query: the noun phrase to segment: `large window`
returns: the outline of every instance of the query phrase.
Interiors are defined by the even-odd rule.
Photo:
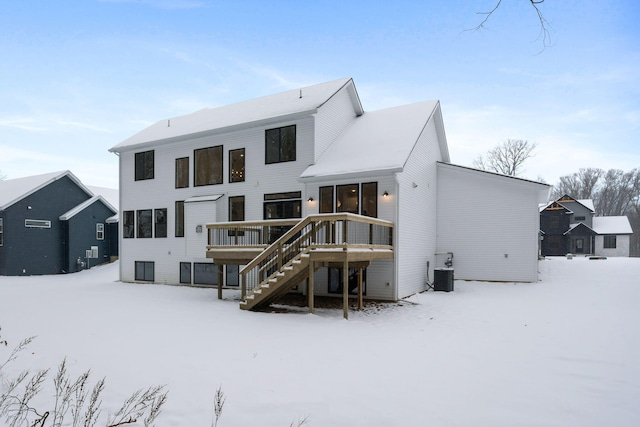
[[[135,180],[137,181],[141,180],[154,179],[154,150],[143,152],[135,153]]]
[[[123,238],[135,238],[134,214],[135,215],[134,211],[123,211]]]
[[[324,187],[319,187],[319,213],[333,213],[334,211],[333,199],[334,195],[333,186],[328,186]]]
[[[139,261],[135,261],[135,280],[143,281],[147,281],[154,282],[154,262]]]
[[[264,219],[278,219],[301,218],[301,192],[289,192],[285,193],[280,193],[264,194]]]
[[[223,146],[217,146],[194,150],[194,186],[201,186],[217,184],[222,184],[223,180]]]
[[[218,265],[211,263],[194,263],[194,268],[193,270],[194,274],[193,283],[203,285],[218,285]]]
[[[602,246],[606,249],[615,249],[617,245],[616,237],[618,236],[614,235],[605,235],[604,238],[604,246]]]
[[[347,185],[342,185],[336,186],[337,199],[336,204],[337,208],[337,212],[346,212],[358,214],[359,212],[359,184],[349,184]]]
[[[183,158],[179,158],[175,160],[175,188],[184,188],[189,187],[189,160],[188,156]]]
[[[163,238],[167,237],[167,211],[166,207],[161,209],[155,209],[154,221],[155,227],[155,238]]]
[[[144,210],[137,210],[137,238],[152,238],[152,209],[146,209]]]
[[[294,125],[284,127],[266,130],[265,133],[265,163],[267,164],[292,161],[296,161],[296,126]]]
[[[184,201],[176,201],[175,206],[175,237],[184,237]]]
[[[0,246],[3,246],[3,218],[0,218]]]
[[[229,221],[244,221],[245,217],[245,213],[244,208],[245,200],[244,196],[236,196],[232,197],[229,197]]]
[[[361,215],[372,217],[377,217],[377,182],[373,182],[369,183],[362,183],[362,194],[361,211]]]
[[[245,150],[243,147],[242,149],[230,150],[229,153],[229,183],[240,182],[245,182]]]

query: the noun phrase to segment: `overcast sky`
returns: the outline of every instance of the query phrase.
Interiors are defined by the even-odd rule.
[[[365,111],[432,99],[440,99],[452,163],[470,166],[476,157],[508,139],[522,139],[538,144],[535,157],[527,161],[523,176],[555,184],[558,178],[584,167],[615,168],[627,171],[640,166],[640,1],[546,0],[538,6],[550,25],[551,46],[544,48],[537,15],[527,0],[504,0],[482,31],[467,31],[483,21],[479,12],[491,10],[498,0],[344,1],[70,0],[4,0],[0,17],[0,170],[8,179],[69,169],[87,185],[118,186],[118,159],[108,149],[158,120],[343,77],[353,77]]]

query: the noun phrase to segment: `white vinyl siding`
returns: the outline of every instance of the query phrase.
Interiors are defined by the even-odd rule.
[[[264,194],[295,191],[302,191],[302,217],[306,216],[307,205],[304,184],[298,182],[298,177],[313,160],[313,118],[308,116],[295,121],[275,122],[231,132],[173,142],[154,146],[155,175],[153,180],[134,181],[134,152],[122,152],[120,156],[121,190],[121,211],[167,207],[167,238],[134,239],[121,239],[121,280],[134,281],[134,263],[127,260],[146,260],[155,261],[155,282],[179,284],[179,262],[210,262],[206,257],[206,222],[228,221],[228,195],[245,195],[245,220],[263,220]],[[198,187],[175,188],[175,159],[189,157],[191,176],[193,172],[193,153],[195,149],[223,145],[223,184]],[[296,161],[272,164],[265,164],[264,141],[266,129],[290,125],[296,125]],[[175,237],[174,227],[175,219],[175,202],[199,196],[209,196],[219,194],[225,195],[213,203],[198,202],[192,205],[209,204],[206,212],[191,208],[185,203],[185,237]],[[229,151],[245,147],[245,181],[229,183]],[[199,224],[203,225],[203,233],[196,233],[194,227]]]
[[[316,114],[314,161],[318,159],[330,145],[343,131],[352,121],[356,116],[348,90],[342,90],[326,102]]]
[[[427,261],[431,270],[434,266],[434,255],[436,247],[436,232],[437,176],[436,161],[441,160],[441,156],[435,124],[433,119],[428,122],[418,140],[402,172],[398,174],[398,219],[395,238],[396,244],[396,260],[398,283],[398,299],[426,290],[427,274]]]
[[[542,185],[525,181],[438,163],[438,229],[437,252],[454,252],[453,264],[455,279],[498,281],[533,282],[537,280],[539,216],[538,205],[540,192],[535,189],[544,190]]]

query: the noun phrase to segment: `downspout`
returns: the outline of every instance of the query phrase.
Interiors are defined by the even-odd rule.
[[[394,292],[393,299],[398,302],[399,290],[399,267],[398,255],[399,253],[398,249],[399,247],[398,243],[399,231],[399,222],[400,208],[399,200],[400,196],[399,192],[400,186],[398,178],[398,173],[394,173],[394,177],[395,187],[394,191],[395,195],[395,221],[393,240],[394,250],[395,254],[393,262],[394,262]]]

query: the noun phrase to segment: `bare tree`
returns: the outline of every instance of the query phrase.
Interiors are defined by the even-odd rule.
[[[571,175],[563,176],[559,178],[559,183],[555,185],[553,190],[554,200],[566,194],[577,199],[594,199],[596,195],[596,191],[598,187],[598,183],[604,172],[603,170],[596,168],[581,168],[578,172]]]
[[[551,27],[549,23],[545,18],[540,9],[540,6],[545,0],[528,0],[534,11],[539,21],[540,29],[538,37],[542,42],[543,46],[542,51],[547,47],[551,46],[552,42],[551,35]],[[478,31],[485,29],[487,23],[492,16],[502,4],[502,0],[497,0],[496,4],[491,10],[484,12],[477,12],[481,15],[484,15],[484,19],[476,27],[471,29]]]
[[[530,143],[525,140],[519,140],[509,139],[491,150],[484,156],[480,156],[473,161],[473,166],[479,169],[498,173],[511,176],[518,176],[521,171],[522,165],[528,158],[533,157],[533,150],[537,147],[537,143]]]

